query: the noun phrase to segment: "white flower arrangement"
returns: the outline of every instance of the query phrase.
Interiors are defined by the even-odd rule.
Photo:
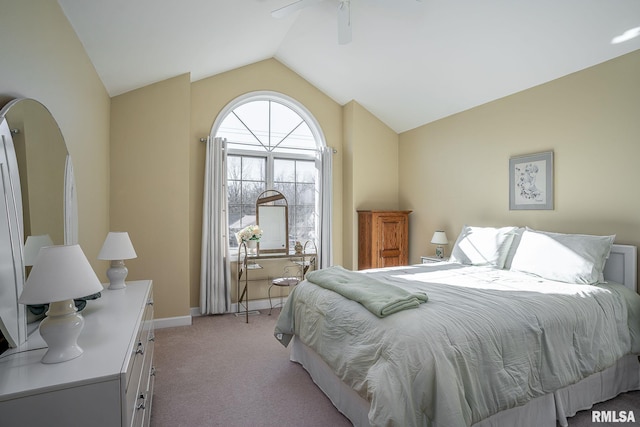
[[[256,225],[249,225],[236,233],[236,239],[239,244],[246,241],[253,240],[258,241],[262,237],[263,231]]]

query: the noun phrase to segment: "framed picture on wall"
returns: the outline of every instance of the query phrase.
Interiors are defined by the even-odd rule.
[[[554,210],[553,181],[553,151],[539,153],[512,157],[509,161],[509,200],[510,210]]]

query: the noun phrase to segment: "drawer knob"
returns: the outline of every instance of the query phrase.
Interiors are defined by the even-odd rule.
[[[135,352],[137,354],[144,354],[144,346],[142,342],[138,342],[138,344],[137,348]]]
[[[148,340],[148,341],[153,342],[155,341],[155,336],[154,334],[150,336]]]
[[[139,403],[136,406],[136,410],[145,409],[146,401],[146,399],[145,394],[140,394],[138,398]],[[140,401],[141,399],[141,403]]]
[[[152,366],[150,373],[150,376],[155,376],[156,374],[156,370],[155,366]]]

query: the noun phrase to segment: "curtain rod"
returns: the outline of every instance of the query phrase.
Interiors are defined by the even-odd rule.
[[[198,140],[201,141],[199,142],[206,143],[208,139],[206,138],[208,137],[202,137]],[[335,154],[337,153],[337,149],[330,147],[327,148],[331,148],[332,152]]]

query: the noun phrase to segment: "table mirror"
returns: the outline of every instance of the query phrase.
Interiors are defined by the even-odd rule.
[[[288,206],[286,198],[283,194],[275,190],[267,190],[258,196],[256,203],[256,222],[263,232],[262,236],[258,244],[258,253],[289,253],[288,224]]]

